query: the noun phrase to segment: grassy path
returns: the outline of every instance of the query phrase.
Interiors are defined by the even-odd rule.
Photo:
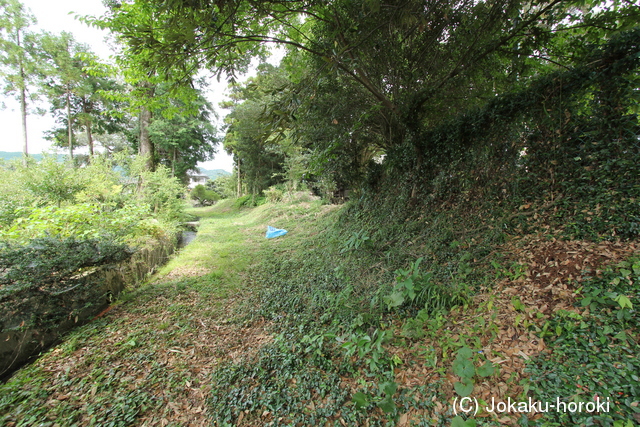
[[[454,419],[451,403],[463,393],[454,388],[462,379],[453,362],[464,358],[472,369],[472,394],[482,401],[535,398],[540,401],[611,396],[615,406],[613,413],[594,414],[601,425],[625,426],[640,422],[637,396],[638,348],[637,284],[640,280],[640,254],[637,242],[602,242],[564,241],[531,234],[495,247],[492,266],[475,265],[478,287],[466,303],[446,311],[426,313],[388,308],[385,298],[398,283],[398,268],[419,256],[430,256],[452,247],[439,245],[439,238],[410,241],[395,248],[363,244],[361,222],[345,223],[344,216],[328,214],[337,208],[300,200],[238,211],[224,204],[194,213],[202,217],[199,235],[144,286],[121,297],[112,310],[66,337],[65,341],[0,387],[0,426],[119,426],[290,425],[435,426],[464,425],[582,425],[587,414],[514,414],[481,413],[473,420]],[[472,244],[430,265],[434,272],[447,274],[449,284],[470,281]],[[284,227],[291,232],[284,238],[265,240],[265,225]],[[624,306],[610,297],[612,290],[628,299],[634,307]],[[415,276],[416,283],[433,287],[422,269]]]
[[[62,344],[54,348],[32,365],[21,370],[0,389],[0,424],[11,426],[39,425],[48,426],[98,425],[102,426],[209,425],[206,406],[208,376],[221,360],[237,358],[257,347],[269,338],[259,324],[246,328],[228,321],[239,296],[248,293],[243,274],[260,247],[264,243],[265,213],[259,209],[238,212],[225,207],[196,212],[202,217],[198,237],[156,274],[150,283],[123,296],[113,309],[101,317],[70,334]]]

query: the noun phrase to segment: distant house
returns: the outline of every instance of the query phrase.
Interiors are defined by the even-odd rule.
[[[188,184],[188,188],[192,189],[193,188],[199,184],[200,184],[204,185],[210,177],[208,175],[198,174],[189,174],[188,176],[189,180]]]

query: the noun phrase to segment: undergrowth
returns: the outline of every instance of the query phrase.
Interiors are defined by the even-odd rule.
[[[600,276],[594,277],[583,284],[576,311],[560,311],[545,325],[542,334],[551,350],[540,355],[531,362],[528,368],[531,378],[530,391],[538,401],[554,402],[558,395],[575,403],[601,401],[607,404],[606,411],[552,411],[545,415],[542,422],[534,425],[560,426],[569,425],[589,425],[616,426],[637,425],[640,419],[640,408],[637,403],[640,392],[640,334],[640,313],[637,308],[640,304],[640,291],[637,284],[640,279],[640,258],[633,258],[614,267],[610,267]]]
[[[385,228],[376,228],[382,214],[365,222],[358,207],[349,206],[316,219],[312,216],[297,219],[298,223],[278,222],[278,227],[299,229],[300,234],[290,233],[276,245],[265,245],[257,258],[261,260],[250,269],[251,287],[257,291],[240,310],[244,322],[268,321],[275,339],[252,358],[224,364],[214,373],[210,403],[215,420],[223,426],[245,421],[250,424],[295,425],[317,425],[327,423],[354,425],[394,425],[411,408],[427,408],[439,396],[438,382],[401,389],[395,381],[395,370],[405,368],[404,361],[387,350],[389,343],[399,344],[420,334],[431,318],[458,305],[465,305],[482,282],[489,254],[500,237],[493,231],[464,239],[462,235],[464,220],[442,228],[448,217],[456,217],[456,212],[435,213],[419,222],[400,221]],[[405,336],[395,336],[391,326],[398,318],[409,322]],[[446,425],[449,416],[438,419],[423,419],[419,425]]]
[[[193,212],[203,219],[199,237],[160,272],[159,283],[122,296],[118,317],[98,320],[77,331],[40,363],[22,371],[1,388],[0,419],[22,425],[60,421],[62,425],[126,425],[162,422],[177,412],[166,404],[194,397],[187,392],[195,387],[207,388],[203,402],[214,425],[403,425],[440,426],[505,425],[492,418],[465,419],[452,413],[450,397],[474,395],[481,383],[494,381],[500,367],[489,362],[496,354],[484,354],[485,338],[499,334],[492,297],[479,304],[474,298],[500,280],[520,280],[528,269],[497,252],[505,238],[501,212],[477,208],[472,216],[465,205],[446,211],[423,212],[410,219],[389,219],[384,209],[368,217],[354,204],[336,208],[315,202],[268,204],[251,209],[240,209],[231,201]],[[610,397],[616,406],[611,414],[596,414],[591,421],[605,425],[630,420],[637,408],[638,334],[637,306],[640,265],[636,259],[582,283],[577,312],[556,312],[545,327],[525,316],[526,306],[515,296],[511,301],[519,330],[538,329],[550,350],[531,361],[527,395],[536,399]],[[564,414],[546,414],[543,419],[521,420],[522,425],[589,424],[590,420]],[[228,353],[247,335],[261,330],[270,337],[230,358]],[[274,239],[264,239],[266,224],[288,229],[288,235]],[[425,380],[402,383],[401,376],[415,370],[429,372]],[[196,365],[185,356],[189,351],[204,355]],[[460,314],[468,315],[467,329],[460,329]],[[53,363],[55,378],[47,374]]]

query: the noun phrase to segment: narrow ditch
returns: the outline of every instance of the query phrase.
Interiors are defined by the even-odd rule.
[[[182,249],[193,241],[196,237],[198,232],[198,228],[200,225],[199,218],[196,220],[183,223],[185,230],[182,231],[179,236],[177,246],[178,249]]]

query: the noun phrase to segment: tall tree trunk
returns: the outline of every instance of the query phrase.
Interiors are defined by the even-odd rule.
[[[92,132],[92,125],[91,114],[93,110],[92,107],[91,101],[87,100],[87,96],[82,96],[82,110],[85,116],[84,118],[85,122],[85,127],[87,136],[89,152],[90,160],[94,155],[94,148]]]
[[[93,143],[92,132],[91,122],[89,119],[86,124],[86,130],[88,142],[89,152],[90,157],[94,157],[94,147]]]
[[[139,155],[147,157],[147,163],[146,165],[147,169],[152,171],[155,169],[154,154],[154,146],[149,134],[149,128],[152,118],[152,113],[146,106],[142,106],[140,110],[140,127],[139,150]],[[142,84],[146,91],[145,96],[151,99],[154,95],[154,89],[152,85],[147,82]]]
[[[238,158],[236,162],[237,166],[237,196],[238,198],[242,196],[241,176],[240,163],[240,159]]]
[[[26,91],[24,87],[22,87],[20,93],[20,102],[21,116],[22,128],[23,150],[23,164],[27,167],[28,150],[27,135],[27,122],[26,99]]]
[[[172,177],[175,177],[175,167],[177,159],[177,150],[175,146],[173,149],[172,172]]]
[[[24,68],[23,63],[21,58],[19,66],[20,83],[20,101],[21,119],[22,129],[23,151],[23,162],[24,166],[27,166],[28,151],[27,134],[27,117],[26,94],[26,80]],[[22,49],[19,28],[16,32],[16,39],[18,48]]]
[[[66,96],[67,108],[68,142],[70,161],[73,161],[73,140],[72,123],[70,103],[70,88],[67,88]]]
[[[139,150],[139,155],[147,157],[147,170],[154,170],[153,154],[154,156],[154,147],[149,134],[149,127],[151,123],[152,115],[151,111],[147,107],[142,107],[140,111],[140,127]]]

